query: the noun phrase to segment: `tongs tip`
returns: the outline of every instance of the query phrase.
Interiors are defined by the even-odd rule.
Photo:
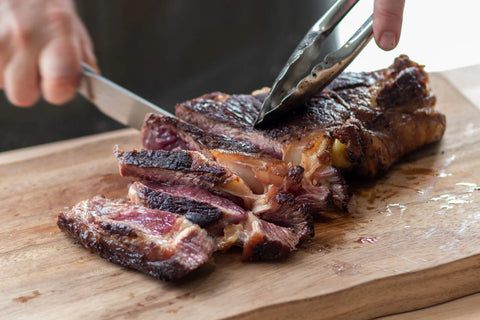
[[[327,37],[350,10],[359,0],[338,0],[323,17],[315,23],[294,51],[272,86],[272,89],[263,104],[260,112],[253,127],[259,127],[280,118],[279,114],[296,105],[324,88],[348,66],[351,62],[366,45],[373,36],[373,21],[371,15],[365,22],[345,44],[337,50],[321,56],[321,50]]]

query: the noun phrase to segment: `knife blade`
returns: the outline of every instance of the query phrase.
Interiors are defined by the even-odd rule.
[[[146,113],[156,113],[168,116],[174,117],[174,115],[109,80],[95,72],[92,68],[82,62],[82,75],[78,91],[84,97],[95,105],[102,112],[111,118],[123,124],[140,130],[142,126]]]

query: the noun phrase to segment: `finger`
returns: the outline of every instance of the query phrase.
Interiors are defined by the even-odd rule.
[[[14,55],[5,68],[4,77],[5,92],[9,101],[13,104],[22,107],[32,106],[38,99],[40,94],[38,68],[35,52],[28,50],[23,50]]]
[[[57,37],[48,43],[41,51],[39,59],[39,64],[41,83],[41,90],[44,97],[47,101],[53,104],[62,104],[67,102],[75,96],[80,76],[80,51],[79,46],[74,43],[70,37]]]
[[[373,18],[373,28],[375,40],[378,46],[384,50],[393,50],[397,45],[400,37],[404,5],[405,1],[403,0],[375,0]]]
[[[82,54],[82,61],[89,65],[91,67],[98,73],[100,73],[100,71],[98,66],[96,57],[94,53],[93,44],[88,33],[88,32],[82,23],[77,23],[79,24],[78,28],[79,32],[80,42]]]
[[[9,59],[9,51],[7,47],[5,46],[5,42],[4,40],[0,38],[0,89],[4,89],[4,75],[8,59]]]

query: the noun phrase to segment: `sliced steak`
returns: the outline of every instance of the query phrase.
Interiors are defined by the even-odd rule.
[[[225,198],[215,195],[208,191],[197,187],[187,186],[167,186],[148,183],[134,182],[129,189],[129,198],[133,203],[182,215],[191,221],[206,229],[210,235],[215,238],[217,245],[217,250],[226,250],[236,242],[239,235],[243,230],[243,225],[247,218],[247,212],[242,208],[233,202]]]
[[[257,197],[252,213],[247,211],[227,199],[214,195],[207,191],[199,188],[182,186],[165,186],[140,183],[136,182],[130,186],[129,195],[132,202],[150,207],[183,215],[193,222],[205,228],[216,240],[217,250],[225,251],[233,245],[244,247],[246,254],[245,259],[252,260],[272,259],[286,256],[302,240],[313,235],[313,220],[304,206],[298,204],[291,194],[273,186],[267,195]],[[250,255],[252,245],[270,250],[273,241],[276,253]]]
[[[290,192],[296,193],[301,192],[304,170],[301,166],[295,165],[291,162],[282,161],[267,155],[255,154],[247,154],[234,151],[216,150],[212,150],[211,153],[216,162],[228,168],[233,172],[244,180],[256,194],[263,194],[269,189],[270,185],[281,187]]]
[[[254,193],[259,194],[267,192],[271,185],[281,187],[299,197],[299,201],[310,206],[315,211],[328,211],[346,208],[349,201],[349,190],[340,172],[328,163],[331,150],[331,140],[322,136],[310,143],[308,147],[304,146],[299,161],[301,165],[296,165],[291,161],[284,161],[260,152],[247,143],[222,136],[210,136],[204,131],[175,118],[151,114],[146,118],[146,122],[142,129],[144,147],[148,149],[161,150],[197,150],[220,165],[227,168],[243,179]],[[307,175],[304,180],[305,167]],[[255,152],[248,153],[242,151]]]
[[[255,261],[274,260],[286,258],[290,252],[296,249],[296,247],[300,240],[301,236],[289,228],[279,226],[273,223],[268,222],[256,217],[253,213],[249,213],[247,222],[246,222],[244,231],[240,236],[238,241],[243,248],[242,259],[248,261]]]
[[[60,213],[57,222],[60,229],[70,234],[74,239],[87,248],[97,253],[102,257],[114,263],[141,271],[155,277],[166,280],[174,280],[179,279],[206,262],[214,251],[214,243],[204,230],[184,217],[168,212],[152,209],[137,205],[130,204],[122,200],[110,200],[100,197],[96,197],[91,200],[80,202],[69,211]]]
[[[183,150],[173,151],[153,150],[127,151],[123,152],[116,147],[114,152],[119,162],[120,175],[125,176],[130,176],[157,183],[173,185],[183,185],[196,186],[216,191],[224,195],[236,197],[236,201],[241,198],[247,208],[251,205],[253,193],[246,183],[238,176],[233,173],[227,168],[207,158],[199,152]]]
[[[315,236],[314,235],[314,223],[313,218],[307,206],[298,202],[294,196],[289,192],[275,186],[271,186],[267,192],[256,200],[252,210],[254,215],[261,219],[275,224],[279,226],[290,228],[294,233],[298,235],[300,240]]]
[[[180,150],[192,150],[202,152],[205,156],[210,157],[210,150],[233,150],[237,152],[258,154],[261,150],[253,144],[233,139],[225,135],[218,134],[210,134],[199,128],[176,118],[155,114],[149,114],[146,117],[141,133],[142,142],[145,149],[173,151]]]

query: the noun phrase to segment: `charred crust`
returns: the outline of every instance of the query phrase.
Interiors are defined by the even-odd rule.
[[[195,174],[197,178],[203,181],[215,184],[223,182],[227,179],[230,174],[225,168],[217,165],[201,155],[192,151],[179,150],[177,151],[151,150],[132,151],[124,152],[116,150],[115,153],[119,161],[121,168],[121,172],[125,175],[139,176],[155,182],[155,177],[147,172],[142,172],[145,170],[156,169],[172,171],[178,171],[190,174]]]
[[[131,238],[137,237],[137,235],[135,229],[131,226],[120,223],[116,223],[103,221],[98,222],[98,226],[108,234],[112,235],[113,234],[121,236],[133,237]]]
[[[245,142],[232,139],[224,135],[211,134],[193,125],[172,117],[150,114],[147,119],[142,131],[142,140],[148,149],[153,149],[150,147],[152,138],[161,146],[170,144],[171,137],[175,137],[183,142],[185,149],[192,149],[188,142],[181,136],[186,134],[207,149],[217,149],[234,150],[239,152],[252,153],[258,153],[262,151],[256,146]],[[161,147],[155,149],[163,149]]]
[[[251,247],[251,255],[247,257],[243,257],[247,260],[254,261],[258,261],[275,260],[284,259],[288,256],[290,252],[289,248],[284,246],[281,242],[277,241],[268,241],[261,243],[257,243]]]
[[[159,150],[142,150],[138,151],[132,151],[118,152],[116,155],[120,163],[131,165],[143,168],[158,168],[170,170],[191,170],[193,163],[193,159],[189,153],[181,150],[175,152]]]
[[[283,191],[280,191],[275,194],[275,201],[280,205],[287,205],[291,206],[297,204],[297,203],[294,197],[290,192],[285,191],[281,190]]]
[[[185,216],[187,219],[201,227],[205,227],[221,219],[222,213],[219,209],[207,203],[197,201],[182,197],[178,197],[173,195],[168,195],[157,192],[153,190],[148,190],[144,192],[146,200],[146,205],[151,208],[163,210]]]
[[[292,167],[288,170],[288,176],[287,174],[288,180],[292,186],[294,186],[300,184],[303,178],[304,170],[305,169],[301,166],[297,165]]]
[[[376,102],[379,107],[384,109],[411,104],[428,96],[426,85],[426,76],[422,69],[415,67],[410,67],[400,71],[398,74],[396,74],[391,82],[387,82],[383,88],[379,92],[376,98]]]
[[[345,124],[338,128],[333,129],[331,133],[332,137],[339,140],[342,143],[346,145],[348,151],[349,159],[351,163],[358,163],[362,161],[364,157],[363,143],[361,135],[361,124],[354,120],[350,119]]]

